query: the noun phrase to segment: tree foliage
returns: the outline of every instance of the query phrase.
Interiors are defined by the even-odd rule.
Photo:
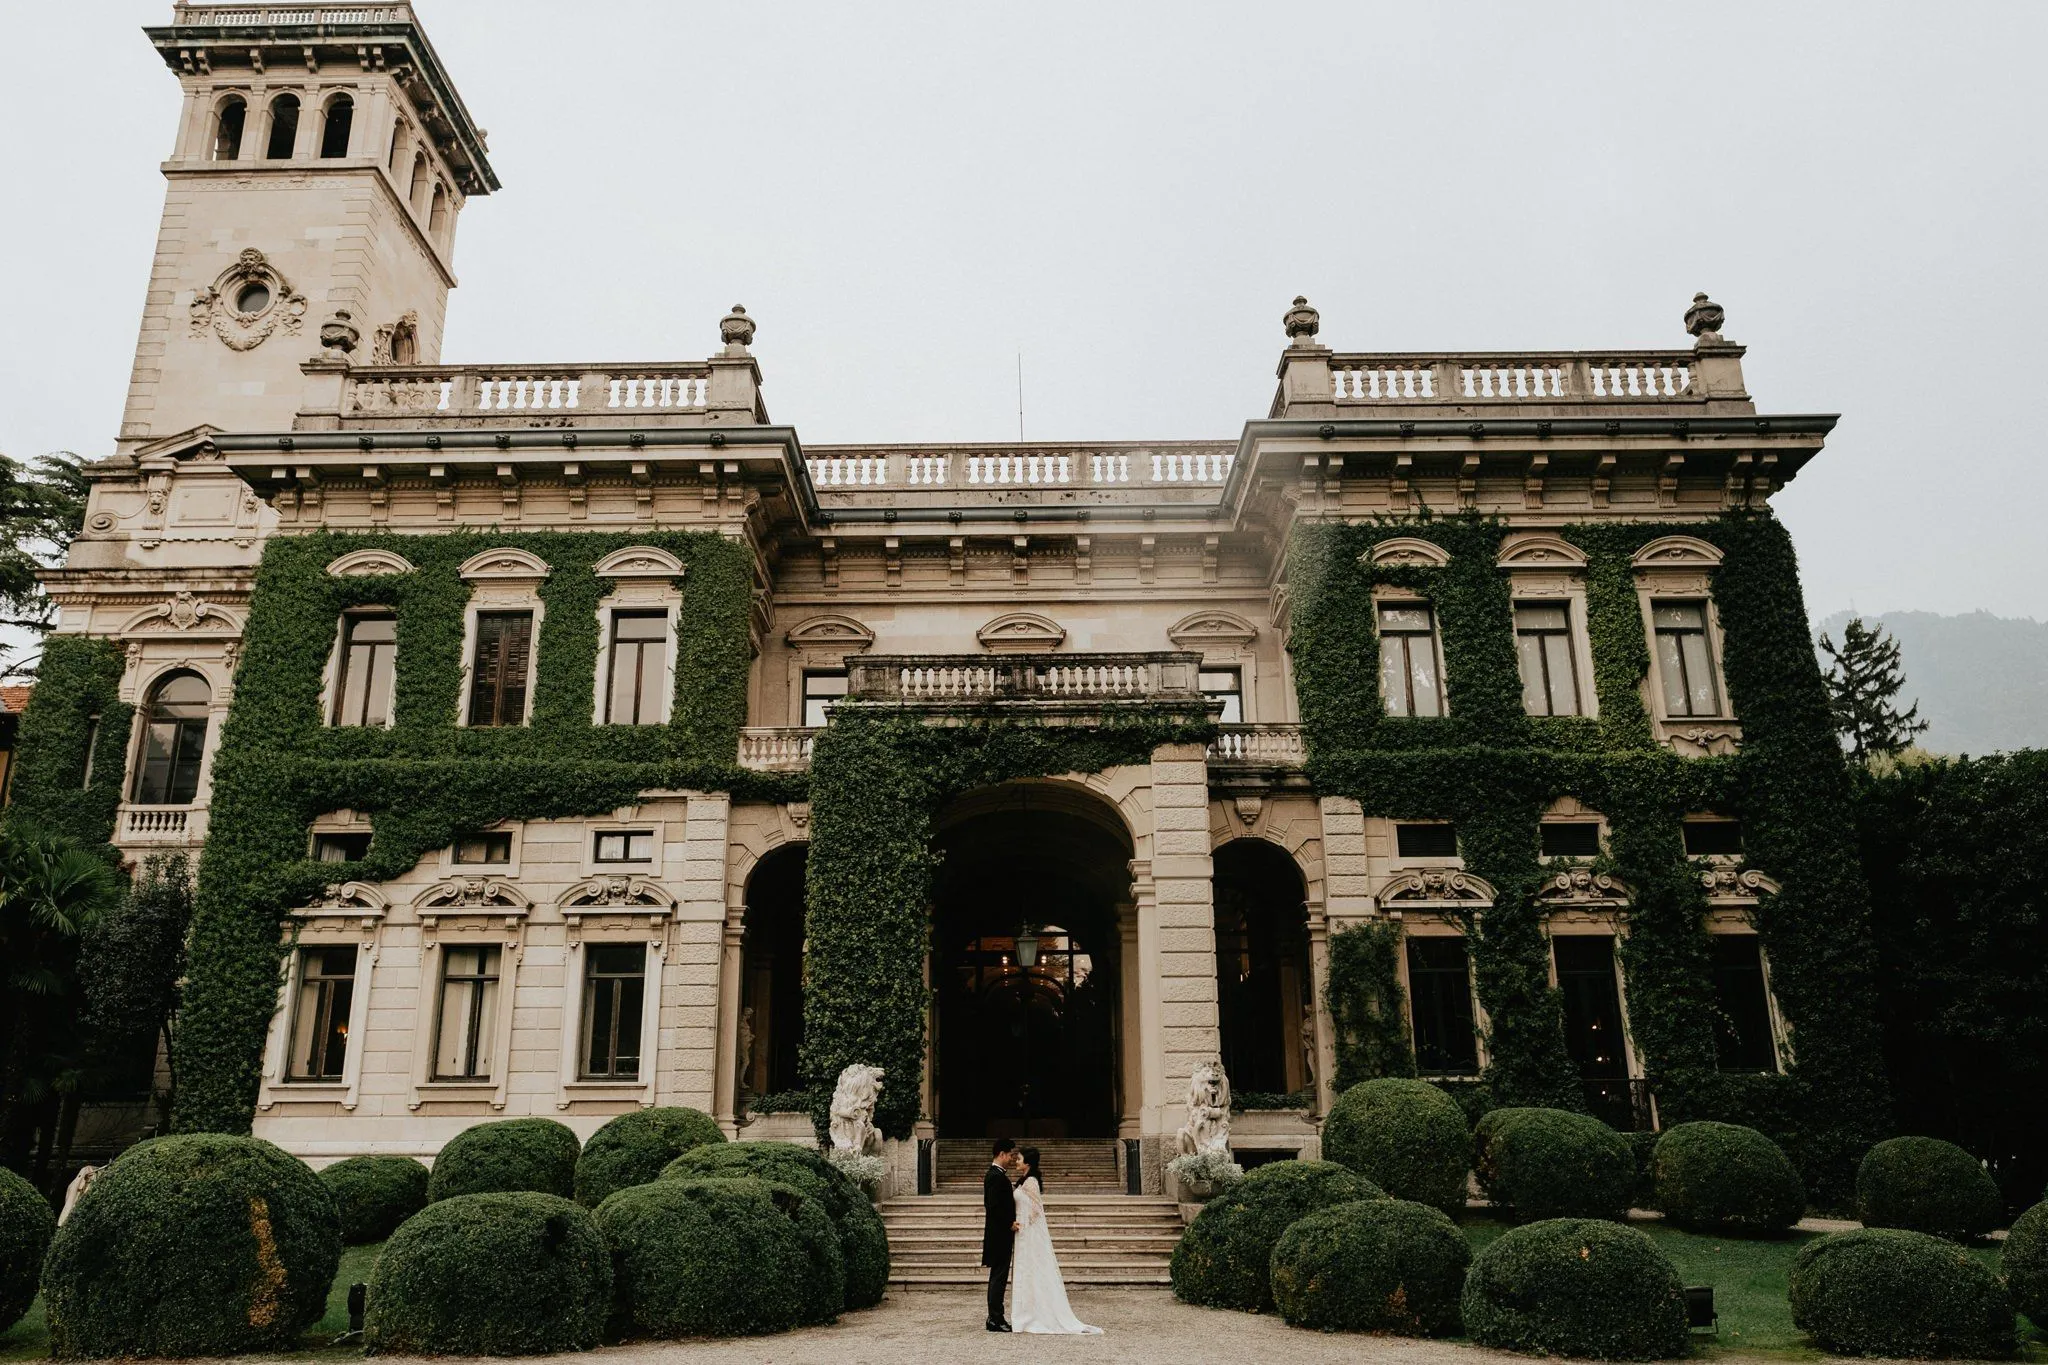
[[[69,452],[55,452],[25,466],[0,453],[0,624],[44,634],[50,627],[55,609],[36,579],[37,572],[62,561],[71,541],[82,530],[88,487],[81,460]],[[5,650],[0,648],[0,667],[5,665]]]
[[[1818,645],[1829,661],[1824,672],[1837,728],[1852,757],[1861,763],[1873,757],[1893,755],[1906,748],[1929,724],[1918,717],[1918,703],[1900,711],[1895,703],[1905,681],[1898,644],[1880,627],[1867,627],[1860,617],[1852,617],[1844,626],[1840,646],[1823,632]]]

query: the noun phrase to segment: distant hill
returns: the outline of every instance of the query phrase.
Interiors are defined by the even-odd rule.
[[[1919,700],[1921,716],[1931,724],[1918,743],[1936,753],[1977,755],[2022,748],[2048,748],[2048,622],[1997,617],[1982,611],[1957,616],[1925,612],[1853,613],[1844,611],[1826,617],[1817,628],[1839,643],[1843,624],[1859,613],[1867,624],[1881,624],[1899,644],[1906,681],[1900,698]]]

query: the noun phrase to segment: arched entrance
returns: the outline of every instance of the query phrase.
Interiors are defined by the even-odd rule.
[[[787,844],[769,851],[756,865],[747,881],[741,953],[741,1023],[738,1067],[741,1089],[748,1099],[800,1089],[799,1052],[802,1038],[807,844]]]
[[[1213,857],[1219,1020],[1223,1059],[1234,1093],[1291,1093],[1307,1088],[1312,1078],[1314,1000],[1307,931],[1305,886],[1299,868],[1285,851],[1262,839],[1238,839],[1215,850]]]
[[[963,797],[940,823],[931,970],[935,996],[932,1114],[942,1137],[1106,1138],[1116,1135],[1120,1109],[1122,917],[1129,914],[1131,844],[1115,811],[1085,793],[1047,784],[1019,784]]]

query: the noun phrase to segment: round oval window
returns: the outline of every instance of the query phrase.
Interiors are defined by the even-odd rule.
[[[267,307],[271,299],[271,292],[264,283],[252,282],[244,286],[236,298],[236,309],[243,314],[258,314]]]

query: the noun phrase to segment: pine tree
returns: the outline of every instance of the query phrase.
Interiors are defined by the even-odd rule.
[[[1880,627],[1870,628],[1857,616],[1845,623],[1839,648],[1824,632],[1818,644],[1828,660],[1825,674],[1837,728],[1853,758],[1862,763],[1874,757],[1894,755],[1909,746],[1914,736],[1928,729],[1928,722],[1919,719],[1917,702],[1901,712],[1895,701],[1905,682],[1898,644]]]

